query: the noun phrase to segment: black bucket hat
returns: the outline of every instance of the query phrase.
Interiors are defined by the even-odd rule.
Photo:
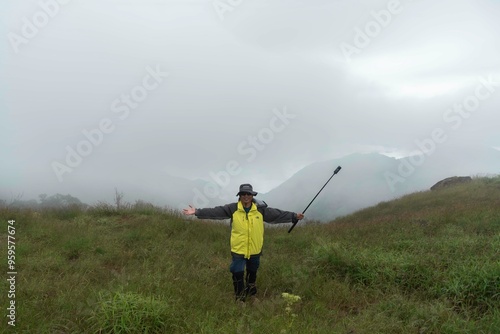
[[[239,188],[239,191],[236,196],[238,196],[242,193],[250,193],[254,196],[255,196],[259,193],[253,191],[253,188],[251,184],[241,184]]]

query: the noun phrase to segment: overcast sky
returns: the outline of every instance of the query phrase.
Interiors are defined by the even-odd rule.
[[[447,145],[458,147],[500,147],[500,1],[496,0],[383,0],[98,0],[1,1],[0,52],[0,184],[2,195],[29,191],[39,186],[49,194],[87,181],[88,187],[102,179],[127,180],[165,173],[190,179],[211,179],[210,173],[231,173],[231,183],[226,190],[232,194],[239,183],[252,182],[263,192],[270,190],[310,163],[340,157],[357,152],[377,152],[396,157],[410,154],[417,149],[416,142],[430,138],[437,127],[447,133]]]

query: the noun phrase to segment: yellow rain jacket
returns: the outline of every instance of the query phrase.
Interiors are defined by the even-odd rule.
[[[201,219],[231,219],[231,236],[230,238],[231,252],[248,258],[252,255],[256,255],[262,252],[264,237],[264,222],[269,223],[288,223],[295,222],[297,218],[295,213],[268,207],[264,201],[254,200],[248,214],[245,210],[241,202],[233,203],[212,208],[196,209],[195,216]]]

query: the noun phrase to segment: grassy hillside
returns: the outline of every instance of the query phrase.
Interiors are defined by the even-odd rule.
[[[171,212],[145,205],[118,211],[109,206],[101,205],[84,212],[76,208],[38,212],[0,209],[0,240],[2,252],[1,271],[7,278],[7,221],[15,219],[16,313],[16,328],[9,327],[7,318],[3,316],[0,331],[26,333],[356,333],[500,333],[500,178],[480,178],[470,183],[439,191],[415,193],[338,219],[329,224],[299,226],[289,235],[286,228],[268,228],[258,281],[258,300],[248,301],[244,307],[233,301],[231,277],[229,271],[229,230],[227,225],[186,218]],[[9,284],[5,278],[0,285],[2,314],[7,314]],[[300,301],[282,297],[284,293],[300,296]]]

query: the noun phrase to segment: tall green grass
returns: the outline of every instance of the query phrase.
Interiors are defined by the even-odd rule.
[[[86,210],[74,208],[41,211],[0,209],[0,216],[5,225],[0,232],[0,241],[6,258],[7,220],[16,219],[16,264],[18,272],[16,289],[17,317],[16,328],[10,328],[5,317],[0,327],[0,332],[37,333],[370,333],[500,333],[500,178],[478,178],[471,183],[437,191],[416,193],[360,211],[327,224],[301,224],[289,235],[285,227],[266,229],[264,250],[258,277],[258,300],[250,300],[243,306],[234,302],[229,264],[229,229],[227,225],[186,218],[171,210],[165,210],[145,203],[117,208],[103,203]],[[7,281],[1,280],[2,310],[6,309]],[[300,296],[300,300],[291,304],[282,293]],[[4,273],[8,272],[5,259],[0,267]]]

